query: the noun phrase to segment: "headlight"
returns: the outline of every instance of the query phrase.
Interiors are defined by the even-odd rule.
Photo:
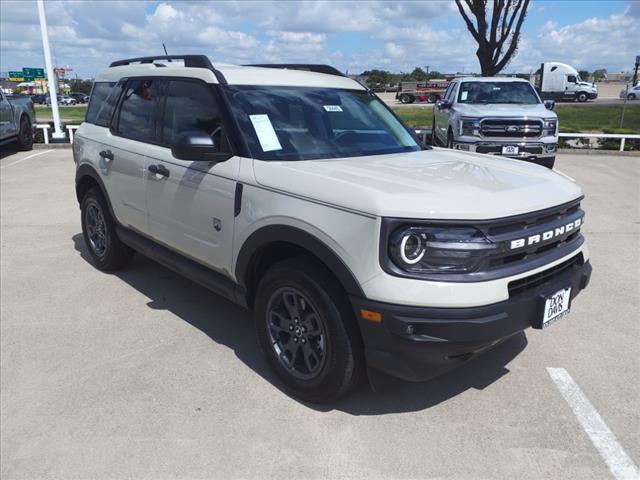
[[[477,271],[486,266],[488,255],[497,247],[474,227],[444,226],[403,226],[391,232],[388,243],[388,255],[394,266],[403,271],[411,274],[470,273]]]
[[[480,124],[479,119],[473,118],[464,118],[459,121],[459,132],[460,136],[480,136]]]
[[[549,136],[556,136],[557,134],[557,129],[558,121],[554,119],[555,120],[545,120],[544,123],[544,133]]]

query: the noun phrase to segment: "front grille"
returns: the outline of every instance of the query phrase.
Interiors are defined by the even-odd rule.
[[[542,121],[530,119],[526,120],[522,119],[485,119],[480,122],[480,132],[482,136],[487,137],[520,138],[540,137],[543,129]]]
[[[538,273],[509,283],[508,287],[509,297],[517,295],[531,289],[552,281],[566,271],[575,266],[581,266],[584,262],[582,253],[579,254],[553,267]]]
[[[546,254],[550,254],[561,248],[568,248],[573,245],[576,249],[583,240],[580,232],[580,226],[553,237],[545,241],[541,240],[518,248],[511,248],[511,242],[518,239],[524,239],[528,242],[529,238],[536,235],[551,231],[555,234],[556,230],[578,220],[582,221],[584,213],[580,208],[580,199],[554,208],[515,217],[509,219],[492,221],[478,226],[489,239],[500,247],[489,257],[488,270],[500,269],[518,263],[536,259]]]

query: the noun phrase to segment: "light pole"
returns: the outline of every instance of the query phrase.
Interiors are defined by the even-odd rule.
[[[54,131],[52,134],[52,142],[57,143],[65,143],[67,140],[65,135],[61,128],[57,97],[56,78],[54,74],[51,57],[44,4],[44,0],[37,0],[38,10],[41,30],[45,60],[45,65],[47,73],[47,80],[51,103],[54,125]]]

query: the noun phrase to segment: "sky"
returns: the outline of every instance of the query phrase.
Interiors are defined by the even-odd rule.
[[[54,66],[69,66],[71,77],[90,78],[114,60],[162,53],[163,41],[170,54],[205,53],[214,63],[327,63],[351,74],[375,68],[409,73],[416,65],[445,73],[479,72],[475,43],[467,30],[453,1],[361,1],[357,2],[329,1],[298,2],[290,1],[231,1],[227,2],[185,1],[50,1],[45,2]],[[545,61],[559,61],[571,64],[578,70],[605,68],[610,72],[630,71],[640,50],[640,0],[563,1],[531,0],[518,52],[504,72],[531,72]],[[36,0],[0,0],[0,71],[19,70],[23,67],[45,67]]]

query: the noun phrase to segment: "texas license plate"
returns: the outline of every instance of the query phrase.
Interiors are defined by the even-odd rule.
[[[504,145],[506,146],[502,146],[502,154],[505,155],[517,155],[519,152],[519,148],[518,146],[510,145]]]
[[[542,328],[544,328],[559,320],[568,314],[570,310],[569,311],[571,292],[571,287],[562,289],[551,295],[546,298],[542,322]]]

